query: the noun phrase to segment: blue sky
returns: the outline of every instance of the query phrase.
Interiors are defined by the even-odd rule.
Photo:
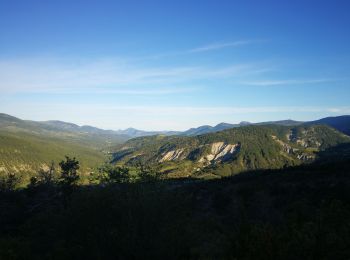
[[[55,119],[113,129],[133,127],[149,130],[180,130],[204,124],[216,124],[222,122],[236,123],[244,120],[253,122],[284,119],[307,120],[350,113],[350,15],[350,2],[337,0],[300,1],[296,0],[257,1],[150,1],[63,1],[0,0],[0,111],[25,119],[38,120]]]

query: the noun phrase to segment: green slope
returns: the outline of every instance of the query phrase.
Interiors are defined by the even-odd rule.
[[[9,115],[0,113],[0,130],[11,133],[18,133],[20,134],[24,133],[39,136],[52,137],[62,139],[71,142],[82,144],[96,148],[96,147],[102,149],[116,144],[125,142],[129,137],[123,134],[119,134],[114,131],[100,129],[88,126],[80,126],[70,123],[58,121],[51,121],[41,122],[22,120]]]
[[[61,138],[44,136],[38,136],[33,134],[23,133],[13,133],[6,131],[0,130],[0,174],[8,172],[19,173],[23,173],[25,177],[29,178],[30,175],[43,167],[47,166],[52,161],[58,162],[63,159],[65,155],[74,156],[81,162],[81,170],[83,173],[87,173],[107,159],[107,155],[97,149],[93,149],[89,146],[65,140]]]
[[[22,120],[12,116],[0,113],[0,175],[10,172],[15,173],[21,173],[24,179],[29,179],[30,176],[41,168],[47,166],[52,160],[57,163],[67,155],[76,157],[81,162],[81,172],[84,173],[90,172],[93,168],[107,160],[110,147],[125,141],[127,137],[111,131],[85,126],[81,127],[74,124],[57,121],[38,122]]]
[[[250,126],[235,128],[213,133],[190,137],[178,136],[158,136],[135,138],[118,147],[115,153],[113,162],[132,166],[141,163],[156,167],[162,172],[164,177],[215,177],[231,175],[248,170],[281,168],[310,162],[316,160],[318,152],[342,143],[350,142],[350,138],[334,129],[329,127],[320,125],[308,126],[304,125],[298,126],[289,126],[267,125],[265,126]]]

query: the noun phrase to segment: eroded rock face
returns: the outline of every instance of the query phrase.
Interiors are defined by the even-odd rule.
[[[210,154],[207,155],[201,158],[200,158],[199,162],[204,163],[208,163],[220,161],[225,161],[231,159],[235,153],[239,151],[240,148],[240,144],[226,144],[223,142],[216,142],[211,145],[211,150]]]
[[[310,154],[305,153],[301,153],[299,149],[295,148],[293,148],[289,145],[280,140],[275,136],[272,136],[272,139],[282,146],[282,151],[288,154],[296,156],[297,159],[303,161],[310,161],[315,159],[315,156]],[[305,141],[297,139],[296,141],[298,145],[300,145],[306,148],[308,147],[307,143]]]
[[[300,160],[305,161],[311,161],[315,159],[315,156],[313,155],[308,154],[304,153],[300,154],[296,157]]]
[[[165,153],[161,156],[163,156],[159,161],[159,162],[172,161],[180,159],[182,154],[183,154],[184,150],[182,149],[176,149],[178,150],[173,150]]]
[[[294,149],[289,145],[285,143],[279,139],[278,140],[277,136],[273,136],[273,135],[271,136],[273,140],[274,140],[279,144],[282,146],[283,152],[290,154],[294,154],[297,149]]]
[[[296,144],[305,148],[313,147],[311,148],[317,148],[321,147],[322,143],[314,136],[316,133],[315,129],[312,126],[311,128],[306,130],[306,129],[301,131],[301,134],[298,138],[296,135],[292,138],[289,140]]]
[[[287,140],[291,142],[296,142],[297,138],[297,134],[295,129],[291,129],[293,130],[290,130],[286,137],[287,137]]]

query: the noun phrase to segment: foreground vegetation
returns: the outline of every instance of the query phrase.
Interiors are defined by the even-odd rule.
[[[41,173],[31,179],[31,184],[26,188],[14,190],[15,178],[2,179],[0,187],[0,259],[70,259],[181,258],[274,259],[350,259],[350,183],[349,160],[290,168],[282,170],[271,170],[242,173],[236,176],[212,181],[186,180],[159,180],[157,174],[149,168],[140,167],[136,176],[126,168],[103,166],[91,179],[91,184],[87,186],[76,186],[79,179],[79,164],[75,159],[67,158],[60,163],[60,172],[55,174],[53,169]]]

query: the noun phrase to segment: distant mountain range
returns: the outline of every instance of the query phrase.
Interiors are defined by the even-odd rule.
[[[305,122],[288,119],[289,120],[272,121],[253,123],[243,121],[238,124],[232,124],[223,122],[216,125],[215,126],[205,125],[183,131],[146,131],[133,128],[129,128],[122,130],[106,130],[91,126],[86,125],[80,126],[72,123],[61,121],[37,121],[23,120],[6,114],[0,113],[0,128],[8,127],[11,126],[23,129],[28,129],[39,128],[43,131],[53,132],[57,131],[62,132],[70,132],[93,135],[98,135],[110,138],[112,140],[120,142],[132,138],[144,136],[159,135],[178,135],[191,136],[216,132],[228,129],[250,125],[270,125],[295,126],[303,124],[321,124],[330,126],[350,136],[350,115],[323,118],[318,120]]]
[[[305,122],[292,120],[290,119],[287,120],[271,121],[255,123],[251,123],[246,121],[243,121],[238,124],[222,123],[218,124],[215,126],[205,125],[194,128],[178,133],[178,135],[193,136],[203,134],[216,132],[232,128],[235,128],[250,125],[272,125],[291,126],[295,126],[303,124],[317,124],[321,125],[321,124],[330,126],[350,136],[350,116],[346,115],[345,116],[331,117],[324,118],[319,120]]]
[[[91,126],[87,125],[80,126],[73,123],[55,120],[45,121],[40,121],[22,120],[13,116],[2,113],[0,113],[0,129],[10,129],[19,131],[25,131],[55,135],[58,133],[70,133],[79,134],[88,138],[91,137],[96,138],[97,136],[105,138],[112,142],[122,142],[135,137],[162,134],[169,135],[178,134],[181,132],[175,131],[146,131],[130,128],[123,130],[106,130]]]
[[[326,125],[334,128],[341,132],[346,133],[344,134],[350,135],[350,115],[343,115],[345,116],[328,117],[313,121],[301,122],[303,121],[297,121],[289,119],[287,120],[271,121],[255,123],[251,123],[246,121],[241,122],[238,124],[221,123],[215,126],[206,125],[200,126],[196,128],[192,128],[184,132],[178,133],[180,135],[191,136],[203,134],[216,132],[232,128],[235,128],[250,125],[270,125],[293,126],[297,126],[303,124],[307,124],[311,125],[315,124],[320,125]]]
[[[275,121],[256,123],[252,123],[245,121],[243,121],[238,124],[221,123],[215,126],[204,125],[196,128],[192,128],[188,130],[181,133],[180,134],[182,135],[191,136],[203,134],[216,132],[232,128],[240,127],[250,125],[266,125],[271,124],[287,126],[298,125],[302,124],[303,122],[296,121],[292,120],[283,120],[279,121]]]
[[[93,146],[102,143],[120,143],[125,141],[131,138],[130,136],[110,130],[105,130],[90,126],[79,126],[75,124],[61,121],[44,121],[42,122],[38,121],[22,120],[18,118],[5,114],[0,114],[0,130],[5,131],[38,135],[43,136],[65,138],[71,141],[85,142],[89,143]]]
[[[314,124],[323,125],[327,125],[336,129],[341,132],[346,133],[344,134],[350,135],[350,116],[348,115],[343,115],[345,116],[329,117],[313,121],[307,122],[307,124]]]

